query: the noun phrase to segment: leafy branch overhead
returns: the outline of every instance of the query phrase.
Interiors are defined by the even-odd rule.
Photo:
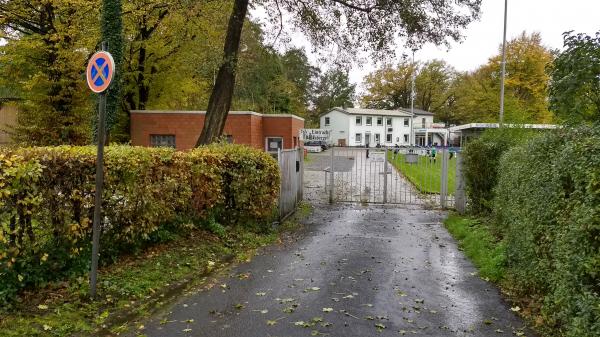
[[[235,0],[229,21],[223,48],[223,56],[209,101],[202,132],[197,142],[198,146],[213,142],[222,134],[232,102],[237,72],[241,32],[250,5],[263,8],[271,19],[272,23],[280,27],[280,31],[284,29],[284,19],[290,28],[298,30],[304,34],[316,49],[324,50],[331,49],[342,59],[348,60],[361,51],[370,52],[378,57],[391,56],[397,42],[404,41],[408,47],[417,48],[425,42],[440,44],[447,43],[451,40],[460,40],[460,31],[479,16],[481,0],[457,0],[452,3],[434,0],[417,0],[413,1],[395,0],[256,0],[251,3],[247,0]]]
[[[470,23],[479,18],[481,0],[458,0],[451,3],[445,1],[427,0],[331,0],[327,1],[311,0],[255,0],[254,5],[263,7],[268,13],[274,26],[281,26],[283,21],[305,34],[316,49],[330,49],[332,45],[336,46],[336,51],[347,57],[351,57],[355,51],[373,51],[379,56],[384,56],[396,48],[399,37],[409,48],[417,48],[428,41],[437,44],[448,44],[450,40],[459,40],[463,29]]]

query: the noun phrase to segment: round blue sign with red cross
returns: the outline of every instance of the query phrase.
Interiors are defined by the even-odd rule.
[[[109,87],[114,75],[115,65],[112,55],[110,53],[103,51],[99,51],[92,56],[88,64],[86,74],[88,86],[94,93],[102,93]]]

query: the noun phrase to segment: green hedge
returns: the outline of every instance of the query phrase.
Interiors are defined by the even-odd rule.
[[[237,145],[215,145],[181,153],[170,149],[156,149],[122,146],[106,147],[105,164],[105,182],[103,196],[104,224],[102,229],[101,246],[102,262],[108,263],[120,254],[137,250],[154,241],[161,230],[185,231],[191,223],[209,218],[224,224],[256,223],[263,222],[271,216],[279,192],[279,173],[276,161],[264,152]],[[42,286],[47,282],[85,273],[89,270],[91,227],[93,215],[95,180],[95,149],[91,147],[51,147],[45,148],[5,149],[0,152],[0,303],[6,304],[22,289]]]
[[[491,213],[493,207],[494,191],[498,178],[498,167],[500,158],[504,152],[517,145],[525,141],[536,134],[530,130],[522,129],[513,129],[505,128],[501,129],[489,130],[483,133],[482,136],[469,142],[462,153],[464,159],[463,166],[467,196],[469,201],[469,208],[472,213],[482,215],[486,215]]]
[[[497,230],[504,236],[507,254],[507,272],[510,282],[521,295],[543,298],[542,314],[551,334],[570,336],[600,336],[600,126],[561,130],[549,133],[510,150],[500,159],[498,184],[494,204]]]

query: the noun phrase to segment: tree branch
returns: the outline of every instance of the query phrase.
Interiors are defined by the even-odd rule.
[[[352,9],[366,13],[371,13],[376,7],[375,5],[367,7],[364,7],[355,5],[343,0],[330,0],[332,1],[339,4]]]

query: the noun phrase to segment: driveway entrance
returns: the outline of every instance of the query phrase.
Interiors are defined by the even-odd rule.
[[[335,147],[330,150],[329,166],[325,168],[326,173],[325,190],[329,197],[330,202],[342,202],[392,204],[425,205],[444,208],[453,207],[455,190],[454,177],[450,177],[456,170],[450,170],[451,163],[448,151],[444,149],[436,152],[436,157],[432,157],[432,150],[417,148],[402,148],[395,153],[394,149],[376,148],[377,149]]]

